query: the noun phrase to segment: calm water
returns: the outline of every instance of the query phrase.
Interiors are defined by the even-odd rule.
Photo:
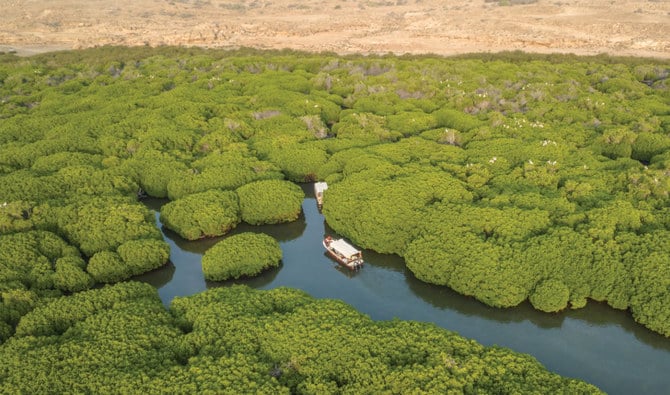
[[[528,304],[512,309],[494,309],[443,288],[419,282],[405,267],[402,258],[364,251],[365,267],[356,274],[340,267],[325,254],[321,242],[325,234],[335,235],[317,209],[311,184],[302,186],[307,196],[303,204],[303,213],[297,221],[288,224],[265,226],[240,225],[232,234],[247,231],[264,232],[278,239],[283,251],[283,262],[280,267],[255,278],[237,282],[259,289],[267,289],[284,286],[302,289],[317,298],[334,298],[343,300],[374,319],[385,320],[395,318],[431,322],[487,345],[495,344],[533,355],[550,370],[565,376],[579,378],[596,385],[610,394],[670,394],[670,340],[652,332],[635,323],[627,312],[617,311],[605,305],[592,302],[585,308],[553,315],[537,312]],[[167,304],[176,296],[190,295],[210,288],[232,284],[205,281],[201,269],[201,255],[222,238],[190,242],[163,228],[164,239],[171,245],[170,263],[162,268],[137,278],[156,286],[163,301]],[[157,211],[165,201],[148,199],[146,205]]]

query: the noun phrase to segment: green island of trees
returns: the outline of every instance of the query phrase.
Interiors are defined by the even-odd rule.
[[[278,242],[271,236],[261,233],[244,232],[226,238],[218,242],[211,248],[206,251],[202,259],[202,270],[206,279],[216,281],[235,279],[245,276],[251,277],[257,275],[263,271],[278,266],[282,258],[282,251]]]
[[[265,180],[247,184],[237,189],[242,220],[252,225],[271,224],[294,221],[298,218],[304,198],[304,193],[301,188],[297,185],[287,181],[275,180]]]
[[[205,192],[197,193],[175,200],[164,205],[161,210],[160,221],[168,228],[176,232],[182,237],[189,240],[194,240],[205,237],[210,237],[223,235],[237,226],[240,221],[240,213],[238,195],[233,191],[209,190]]]
[[[323,213],[330,227],[362,247],[400,255],[417,278],[470,295],[491,306],[510,307],[529,300],[537,309],[550,312],[582,307],[591,299],[630,311],[637,322],[665,336],[670,336],[670,72],[667,60],[512,53],[469,55],[447,58],[427,56],[345,56],[248,50],[224,51],[172,47],[150,48],[105,47],[24,57],[0,53],[0,339],[8,344],[34,310],[75,297],[100,283],[113,283],[162,265],[168,256],[153,214],[137,198],[146,195],[170,199],[161,212],[162,223],[189,239],[224,234],[242,220],[255,224],[292,220],[299,212],[300,192],[286,182],[328,181]],[[307,381],[297,380],[306,392],[320,392]]]
[[[0,346],[2,392],[13,393],[241,393],[304,394],[405,393],[410,389],[419,393],[600,393],[597,388],[580,381],[561,377],[547,371],[532,357],[497,347],[487,347],[430,324],[401,321],[374,321],[340,301],[314,299],[301,291],[284,288],[261,292],[241,286],[212,289],[197,295],[173,300],[170,308],[166,310],[152,285],[126,282],[55,299],[37,307],[22,318],[13,337]]]

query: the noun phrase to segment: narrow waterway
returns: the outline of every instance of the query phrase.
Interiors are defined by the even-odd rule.
[[[405,267],[401,257],[364,251],[365,265],[361,271],[353,273],[339,266],[325,254],[321,242],[325,234],[335,235],[317,209],[311,185],[303,185],[307,197],[303,203],[303,213],[297,221],[287,224],[267,226],[252,226],[241,224],[232,234],[248,231],[268,233],[279,241],[283,251],[283,261],[280,267],[252,279],[236,281],[258,289],[267,289],[284,286],[302,289],[315,297],[341,299],[374,319],[383,320],[395,318],[431,322],[487,345],[495,344],[533,355],[550,370],[565,376],[579,378],[594,384],[611,394],[667,394],[670,389],[670,340],[648,330],[633,321],[627,312],[617,311],[603,304],[591,302],[583,309],[556,314],[539,313],[527,304],[511,309],[495,309],[444,288],[418,281]],[[137,278],[155,285],[166,306],[176,296],[191,295],[212,287],[227,286],[233,282],[216,283],[204,280],[201,268],[202,254],[222,238],[188,242],[163,227],[164,238],[171,246],[170,263],[162,268]],[[158,211],[165,200],[149,199],[146,206]]]

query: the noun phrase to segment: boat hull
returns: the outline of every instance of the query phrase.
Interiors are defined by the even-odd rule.
[[[355,271],[360,269],[363,264],[363,260],[361,259],[350,260],[344,257],[337,253],[334,249],[330,247],[328,239],[324,239],[322,243],[328,255],[332,258],[342,266],[350,270]]]

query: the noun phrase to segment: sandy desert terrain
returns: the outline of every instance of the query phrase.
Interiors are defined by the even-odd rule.
[[[310,51],[331,51],[339,53],[432,53],[445,55],[469,52],[495,52],[505,50],[520,50],[545,53],[556,52],[583,54],[601,53],[670,58],[670,0],[471,0],[451,1],[445,0],[145,0],[0,0],[0,51],[14,50],[21,54],[104,45],[178,45],[232,48],[243,46],[262,48],[288,48]]]

